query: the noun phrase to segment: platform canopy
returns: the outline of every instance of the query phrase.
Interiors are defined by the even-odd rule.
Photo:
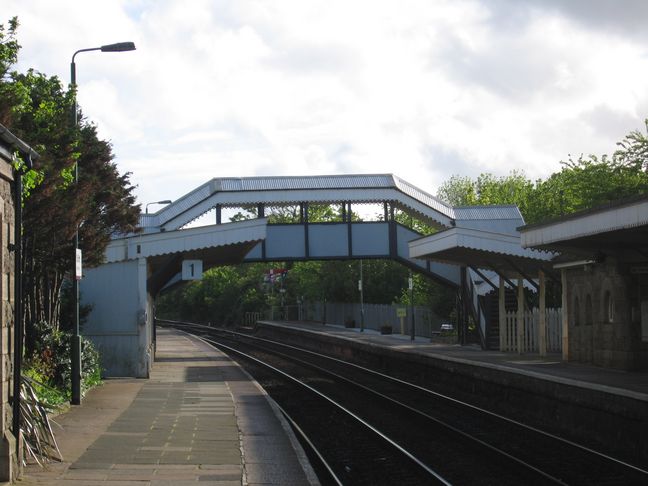
[[[459,227],[455,227],[437,233],[414,240],[409,243],[410,257],[425,259],[475,268],[493,270],[508,278],[535,278],[538,274],[539,270],[550,271],[553,254],[549,252],[522,248],[519,234],[493,232],[481,229]]]
[[[201,260],[204,268],[208,268],[218,265],[240,263],[253,247],[266,238],[267,219],[257,219],[225,224],[205,226],[187,229],[136,235],[112,240],[106,251],[106,263],[110,263],[146,257],[149,265],[150,275],[148,279],[149,292],[155,295],[174,275],[179,274],[183,260]]]
[[[601,257],[606,254],[615,254],[622,257],[626,261],[645,261],[648,256],[648,194],[640,197],[616,202],[612,204],[576,213],[546,222],[520,228],[522,247],[529,248],[549,249],[587,258]]]

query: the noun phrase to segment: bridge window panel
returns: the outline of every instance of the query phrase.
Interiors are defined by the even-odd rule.
[[[394,213],[394,219],[400,224],[421,234],[430,235],[428,234],[433,234],[439,231],[437,222],[420,218],[420,214],[410,210],[402,208],[395,208]]]
[[[271,260],[278,259],[305,258],[305,240],[304,227],[300,225],[282,225],[280,226],[268,226],[266,238],[266,258]]]
[[[357,223],[352,224],[352,247],[354,256],[389,256],[389,227],[387,223],[371,222]]]
[[[312,224],[308,226],[309,236],[309,253],[311,258],[317,258],[340,257],[348,256],[348,225],[344,223],[338,224]]]
[[[257,218],[258,210],[257,206],[252,204],[252,205],[241,206],[231,207],[223,207],[221,211],[221,222],[233,222],[249,220]]]
[[[207,226],[212,225],[216,223],[216,212],[215,208],[211,209],[196,219],[192,220],[187,224],[182,227],[182,229],[186,229],[191,228]]]
[[[338,222],[343,222],[343,206],[339,203],[335,204],[333,203],[329,204],[315,203],[310,202],[308,207],[309,223]]]
[[[374,222],[385,221],[385,211],[383,202],[375,203],[357,203],[353,202],[351,207],[352,211],[352,221]]]
[[[265,206],[265,215],[268,219],[268,223],[273,224],[297,224],[301,222],[301,209],[299,204],[292,205]]]

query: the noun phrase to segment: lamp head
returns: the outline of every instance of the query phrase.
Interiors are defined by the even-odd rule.
[[[100,50],[103,52],[116,52],[131,51],[136,49],[134,42],[120,42],[122,43],[117,43],[100,46]]]

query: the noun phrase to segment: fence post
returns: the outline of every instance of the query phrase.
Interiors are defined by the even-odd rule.
[[[546,337],[547,333],[546,318],[546,305],[545,278],[544,271],[540,270],[539,274],[539,329],[538,344],[540,357],[545,357],[547,353],[547,346]]]
[[[524,329],[525,325],[524,320],[524,292],[523,281],[520,277],[517,281],[518,293],[518,299],[517,322],[517,348],[518,354],[522,354],[523,352]]]

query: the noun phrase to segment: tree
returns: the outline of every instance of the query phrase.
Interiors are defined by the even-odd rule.
[[[10,78],[10,71],[13,65],[17,62],[20,46],[16,38],[16,34],[18,26],[18,19],[14,17],[8,21],[8,26],[6,29],[4,24],[0,24],[0,123],[8,127],[11,114],[11,108],[18,103],[19,93],[15,86],[11,83],[7,82]]]
[[[23,196],[23,220],[24,290],[26,334],[26,346],[30,351],[38,338],[36,328],[41,329],[43,321],[55,331],[60,327],[61,293],[64,280],[70,276],[74,260],[74,237],[77,227],[86,266],[96,266],[102,262],[105,249],[113,232],[123,233],[136,231],[140,210],[135,202],[128,174],[120,175],[113,161],[114,156],[110,144],[99,139],[95,127],[78,112],[79,126],[74,123],[74,91],[64,88],[58,77],[50,77],[31,69],[26,74],[10,70],[16,60],[19,47],[15,39],[18,22],[11,19],[8,36],[0,25],[0,67],[5,76],[0,81],[0,92],[11,94],[0,99],[0,113],[12,132],[30,143],[41,156],[35,163],[35,179],[40,182]],[[80,167],[78,184],[74,180],[74,170],[77,163]],[[71,320],[64,319],[63,324],[71,326]]]
[[[648,137],[638,131],[632,131],[618,144],[619,148],[613,155],[569,157],[567,161],[561,162],[562,169],[544,180],[530,181],[521,172],[513,171],[507,176],[497,177],[488,173],[482,173],[474,180],[467,177],[453,176],[439,188],[438,197],[453,205],[494,204],[514,204],[518,206],[527,224],[534,223],[648,192]],[[645,122],[648,133],[648,118]]]
[[[617,165],[625,167],[634,168],[637,172],[641,171],[648,172],[648,117],[644,121],[644,127],[646,131],[646,136],[637,130],[630,132],[622,141],[617,144],[620,148],[614,153],[614,160]]]
[[[438,188],[437,197],[454,206],[487,205],[517,205],[523,215],[530,209],[528,205],[534,188],[533,182],[526,177],[523,172],[513,170],[508,176],[497,177],[489,173],[482,173],[475,180],[465,177],[454,175]]]

